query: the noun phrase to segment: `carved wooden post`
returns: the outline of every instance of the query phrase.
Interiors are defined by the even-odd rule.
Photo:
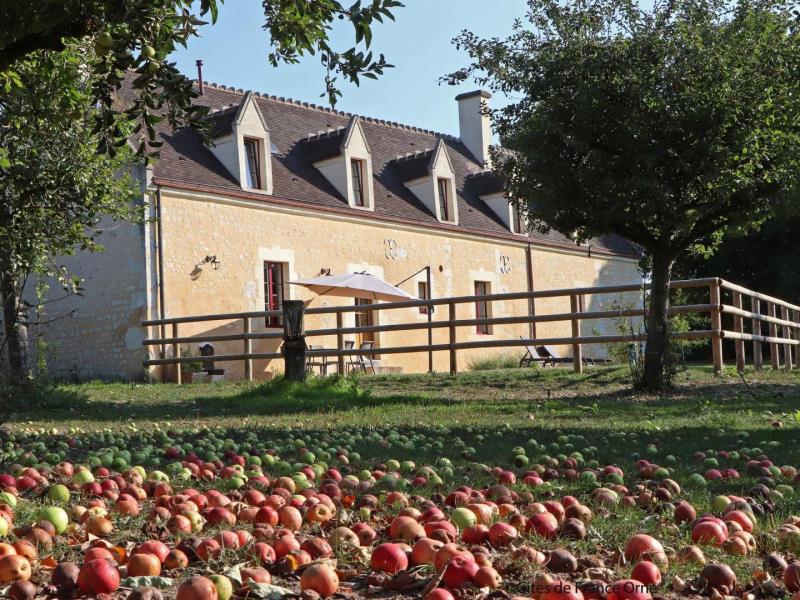
[[[571,322],[572,337],[577,339],[580,335],[580,320],[575,316],[580,310],[580,301],[579,296],[575,294],[570,294],[570,300],[572,317]],[[575,373],[583,373],[582,347],[581,344],[574,341],[572,346],[573,360],[573,368]]]
[[[745,347],[744,340],[738,339],[735,342],[736,366],[739,373],[743,372],[745,368]],[[741,334],[744,332],[744,324],[743,317],[740,315],[734,314],[734,332]],[[742,296],[740,292],[734,290],[733,295],[733,307],[742,310]]]
[[[457,373],[457,358],[455,346],[456,342],[456,326],[453,324],[456,318],[456,305],[451,301],[448,305],[449,311],[449,341],[450,347],[449,351],[450,367],[451,376]]]
[[[249,355],[252,353],[252,341],[249,336],[251,332],[251,323],[250,318],[244,316],[243,320],[244,346],[244,354]],[[245,358],[244,364],[245,374],[245,379],[248,381],[253,381],[253,361],[249,358]]]
[[[761,341],[753,340],[753,362],[756,370],[761,370],[763,366],[762,345]],[[759,336],[762,335],[762,322],[756,318],[752,318],[752,333]],[[751,312],[755,314],[761,314],[760,301],[757,297],[753,296],[751,298]]]
[[[778,344],[774,342],[770,342],[770,353],[771,365],[773,369],[779,369],[780,365]],[[768,316],[776,319],[777,313],[775,303],[768,302]],[[769,324],[769,337],[776,338],[778,334],[777,325],[771,322]]]
[[[792,346],[789,342],[784,345],[784,368],[789,371],[791,371],[793,367],[792,352]],[[785,324],[782,328],[784,338],[788,339],[792,339],[792,328]],[[782,318],[786,321],[791,321],[791,315],[789,309],[786,307],[782,307]]]
[[[724,367],[722,349],[722,323],[721,302],[719,281],[715,280],[710,286],[711,321],[712,335],[712,352],[714,372],[719,375]]]
[[[288,300],[283,302],[283,320],[284,332],[282,350],[285,363],[285,376],[288,380],[301,382],[305,380],[306,372],[306,347],[303,318],[305,305],[303,301],[297,300]]]
[[[182,365],[179,361],[175,363],[176,370],[175,381],[178,385],[182,385]],[[173,341],[172,348],[173,357],[180,358],[180,344]],[[172,337],[174,341],[178,336],[178,324],[173,322],[172,327]]]
[[[344,350],[344,336],[341,332],[343,328],[343,313],[340,311],[336,313],[336,326],[337,332],[336,336],[337,342],[336,342],[338,350]],[[340,376],[345,374],[345,355],[337,356],[337,372]]]

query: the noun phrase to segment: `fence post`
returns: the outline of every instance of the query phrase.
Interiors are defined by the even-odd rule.
[[[753,340],[753,362],[756,370],[761,370],[763,366],[762,345],[761,341]],[[754,335],[762,335],[762,322],[756,318],[752,318],[752,331]],[[751,312],[760,316],[760,301],[756,296],[751,296]]]
[[[774,342],[770,342],[770,355],[771,365],[773,369],[779,369],[780,365],[778,344]],[[777,313],[775,303],[768,302],[768,316],[776,319]],[[770,322],[769,325],[769,336],[773,338],[777,338],[777,324]]]
[[[578,294],[570,294],[570,301],[572,317],[571,322],[572,335],[573,339],[580,337],[580,320],[575,316],[580,310],[580,300]],[[582,348],[581,344],[574,341],[572,346],[573,362],[573,368],[575,373],[583,373],[583,367]]]
[[[284,332],[282,350],[285,363],[285,376],[288,380],[301,382],[305,380],[306,372],[306,345],[304,329],[304,302],[300,300],[287,300],[282,303]]]
[[[792,352],[792,346],[789,342],[784,345],[784,368],[789,371],[791,371],[793,367]],[[785,324],[782,328],[784,338],[791,339],[792,337],[792,328]],[[791,320],[790,310],[786,307],[782,307],[782,318],[787,321]]]
[[[735,348],[737,372],[742,373],[745,369],[745,345],[744,340],[738,339],[735,342]],[[742,315],[734,315],[734,331],[740,334],[744,333],[744,323]],[[734,290],[733,295],[733,306],[738,309],[742,310],[742,296],[740,292]]]
[[[339,310],[336,314],[336,324],[337,332],[336,336],[337,342],[336,342],[338,350],[344,350],[344,336],[341,332],[343,328],[343,313]],[[341,355],[337,357],[337,372],[340,376],[345,374],[345,355]]]
[[[449,341],[450,347],[449,352],[450,372],[451,376],[457,373],[457,358],[455,346],[456,342],[456,326],[453,324],[456,318],[456,306],[452,301],[448,305],[449,317]]]
[[[251,332],[251,320],[247,317],[243,317],[243,332],[245,336],[244,341],[244,353],[249,356],[252,352],[252,341],[249,336]],[[246,358],[244,362],[245,378],[248,381],[253,381],[253,368],[252,370],[253,363],[252,359]]]
[[[182,366],[180,362],[175,362],[176,371],[175,380],[176,384],[181,385],[182,383]],[[172,345],[172,349],[173,357],[180,358],[180,344],[173,341]],[[178,336],[178,323],[172,323],[172,337],[174,341]]]
[[[722,322],[721,299],[720,285],[719,280],[715,280],[710,286],[711,321],[712,335],[712,351],[714,372],[719,375],[724,367],[722,347]]]

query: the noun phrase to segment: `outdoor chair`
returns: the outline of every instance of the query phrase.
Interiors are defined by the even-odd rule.
[[[315,355],[315,351],[321,351],[325,349],[322,345],[309,345],[307,354],[306,355],[306,372],[310,373],[314,373],[314,368],[318,368],[321,376],[326,376],[328,373],[328,367],[332,364],[336,364],[335,359],[331,361],[330,357],[323,357]]]
[[[376,372],[374,363],[370,356],[365,355],[361,351],[366,350],[370,350],[374,348],[374,341],[364,341],[359,346],[358,351],[351,355],[348,364],[348,368],[350,373],[358,370],[366,374],[370,368],[374,375]],[[353,349],[354,343],[349,341],[350,347],[348,348],[346,343],[346,349]]]
[[[571,357],[561,357],[551,346],[536,346],[537,353],[543,358],[543,366],[550,366],[554,367],[558,364],[572,363],[573,361]]]
[[[524,347],[526,348],[526,354],[520,359],[519,368],[525,368],[529,367],[533,364],[538,362],[543,364],[547,360],[540,356],[537,351],[535,347],[526,344]],[[522,336],[520,336],[521,341],[522,340],[526,339]]]
[[[573,363],[573,357],[562,357],[550,346],[539,346],[537,349],[540,355],[547,358],[547,364],[554,366],[558,363]],[[591,366],[595,366],[599,364],[610,364],[611,361],[607,359],[598,359],[591,357],[585,356],[581,358],[584,365]]]

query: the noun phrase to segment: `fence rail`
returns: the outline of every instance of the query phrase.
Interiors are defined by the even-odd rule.
[[[336,336],[337,348],[310,351],[309,356],[336,358],[339,372],[344,372],[346,358],[359,354],[365,356],[428,353],[430,371],[434,352],[449,352],[450,373],[458,372],[458,351],[477,349],[546,346],[571,346],[573,367],[578,373],[584,368],[583,347],[588,345],[642,342],[646,336],[642,333],[582,336],[581,322],[624,318],[647,318],[648,311],[644,308],[586,310],[583,300],[588,296],[634,293],[643,294],[650,286],[638,284],[625,285],[586,287],[441,298],[390,303],[307,308],[304,315],[335,315],[336,326],[311,329],[303,333],[305,339]],[[744,370],[746,360],[745,342],[752,342],[752,362],[757,369],[763,366],[763,345],[768,344],[771,367],[791,369],[796,362],[800,344],[800,306],[743,287],[718,278],[672,281],[672,290],[707,288],[709,302],[670,306],[670,314],[709,314],[710,328],[672,334],[679,339],[710,339],[715,372],[723,369],[723,340],[733,340],[737,369]],[[161,348],[160,355],[143,362],[146,367],[176,365],[174,381],[181,382],[181,364],[196,362],[202,357],[181,355],[181,346],[205,342],[242,342],[242,352],[214,355],[213,363],[244,362],[244,378],[253,380],[253,360],[277,360],[286,358],[285,351],[253,352],[253,340],[289,340],[289,331],[252,331],[252,320],[285,317],[283,311],[251,311],[245,312],[187,316],[148,320],[141,323],[144,327],[161,334],[142,341],[145,346]],[[459,340],[459,330],[468,327],[488,327],[523,324],[534,327],[538,323],[565,323],[570,325],[570,335],[550,337],[523,336],[505,339]],[[447,342],[356,349],[344,348],[344,336],[398,332],[427,331],[429,341],[434,330],[447,330]],[[447,316],[433,320],[369,325],[344,326],[344,314],[424,308],[428,313],[447,305]],[[483,303],[488,306],[518,300],[528,300],[528,315],[457,319],[457,305]],[[179,325],[221,323],[230,324],[241,321],[240,331],[232,333],[203,333],[179,335]],[[535,313],[535,301],[556,298],[569,300],[569,312]],[[724,327],[726,319],[732,326],[729,330]],[[742,305],[745,298],[749,299],[747,309]],[[172,335],[165,335],[169,326]]]

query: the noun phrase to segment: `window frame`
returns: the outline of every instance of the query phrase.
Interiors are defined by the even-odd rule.
[[[474,283],[474,290],[476,298],[475,303],[476,319],[487,318],[491,318],[491,304],[487,301],[478,299],[479,296],[491,295],[491,282],[485,281],[476,281]],[[481,335],[491,335],[492,331],[491,325],[487,324],[476,324],[476,334]]]
[[[430,300],[430,292],[427,281],[417,281],[417,295],[420,300]],[[427,315],[431,307],[427,306],[419,306],[419,313],[422,314]]]
[[[285,263],[269,260],[265,260],[263,264],[264,276],[264,300],[265,310],[269,311],[282,309],[283,303],[286,299],[285,294],[286,289],[284,268]],[[265,327],[270,328],[283,328],[283,322],[282,316],[269,316],[265,317]],[[273,279],[273,269],[279,273],[280,281],[276,284]],[[273,292],[272,288],[277,285],[280,289]],[[278,298],[274,305],[273,298]]]
[[[257,138],[245,137],[243,141],[244,147],[247,173],[250,179],[253,179],[253,168],[255,168],[255,180],[249,182],[249,189],[263,189],[262,185],[261,166],[261,141]],[[251,155],[252,148],[252,157]]]
[[[525,235],[528,233],[527,229],[524,225],[524,220],[518,206],[512,204],[510,205],[513,230],[514,228],[513,232],[520,235]]]
[[[355,158],[351,158],[350,161],[351,174],[350,181],[351,190],[353,195],[353,205],[360,208],[368,208],[367,192],[364,179],[365,163],[362,159]],[[356,181],[358,184],[358,189],[356,186]]]
[[[450,189],[450,179],[438,176],[437,181],[438,206],[440,215],[439,216],[441,221],[450,223],[454,222],[452,212],[453,212],[452,207]]]

